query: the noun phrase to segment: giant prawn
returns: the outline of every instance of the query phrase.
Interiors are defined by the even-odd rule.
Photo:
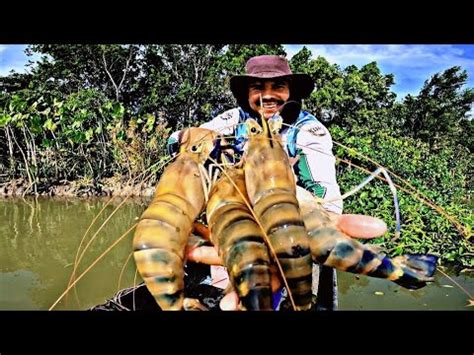
[[[133,244],[135,261],[139,272],[151,293],[162,309],[169,310],[178,310],[183,308],[184,270],[185,248],[195,220],[204,208],[206,199],[205,181],[203,176],[206,172],[203,166],[213,148],[213,141],[216,136],[212,131],[200,128],[192,128],[184,131],[180,140],[181,144],[179,156],[164,172],[156,188],[154,197],[148,208],[144,211],[136,228]]]
[[[311,305],[311,259],[316,263],[332,267],[337,269],[391,280],[404,287],[414,289],[422,287],[428,282],[433,280],[437,257],[432,255],[404,255],[392,259],[376,252],[371,248],[356,241],[338,230],[330,216],[310,193],[296,186],[292,170],[278,134],[282,122],[261,118],[262,127],[256,121],[250,118],[247,122],[249,141],[244,163],[246,188],[257,218],[261,221],[276,256],[283,269],[283,277],[287,280],[290,292],[293,296],[296,309],[308,309]]]

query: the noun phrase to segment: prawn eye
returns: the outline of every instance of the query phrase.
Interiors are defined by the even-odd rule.
[[[198,147],[199,146],[195,145],[191,147],[191,152],[198,152]]]

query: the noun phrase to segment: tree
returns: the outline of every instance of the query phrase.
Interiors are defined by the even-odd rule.
[[[404,134],[416,139],[420,139],[428,143],[432,149],[438,149],[442,145],[455,143],[460,144],[472,149],[472,139],[469,135],[472,124],[469,120],[469,112],[474,102],[474,92],[473,88],[462,89],[468,80],[467,72],[456,66],[441,73],[437,73],[424,83],[423,87],[417,96],[408,95],[403,102],[405,107],[398,111],[398,119],[402,124]]]
[[[52,81],[57,89],[62,92],[68,94],[84,89],[96,89],[101,91],[109,98],[127,105],[133,103],[134,98],[133,83],[141,68],[140,51],[140,45],[59,45],[47,44],[29,46],[27,50],[29,54],[37,53],[42,55],[41,59],[32,71],[34,79],[39,82]]]
[[[180,128],[189,124],[195,125],[200,120],[209,119],[212,105],[218,95],[216,88],[221,80],[220,73],[214,68],[224,46],[216,44],[214,45],[157,45],[147,46],[144,51],[144,63],[143,74],[139,81],[143,94],[140,104],[140,112],[153,113],[167,121],[171,127]]]
[[[330,125],[335,124],[348,128],[354,128],[360,126],[370,127],[375,130],[385,126],[388,111],[393,106],[395,95],[390,88],[394,83],[393,74],[383,75],[375,62],[367,64],[360,69],[353,65],[349,66],[343,70],[336,64],[331,64],[323,57],[319,56],[315,59],[311,59],[311,52],[304,46],[292,59],[290,63],[295,72],[301,72],[309,74],[315,80],[315,90],[305,102],[307,109],[315,113],[318,118]]]
[[[142,112],[151,112],[167,121],[170,126],[174,129],[180,128],[186,125],[195,125],[208,120],[220,112],[235,106],[235,102],[230,91],[229,79],[234,74],[244,72],[245,64],[250,57],[263,54],[273,54],[286,55],[281,45],[223,45],[216,44],[212,45],[169,45],[147,46],[144,52],[144,71],[140,81],[140,85],[144,93],[140,107]]]

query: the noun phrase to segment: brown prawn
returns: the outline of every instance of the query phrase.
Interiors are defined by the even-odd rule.
[[[245,182],[244,170],[236,167],[226,168],[225,172],[213,185],[207,207],[207,218],[211,234],[211,240],[216,247],[230,276],[230,280],[240,299],[245,310],[272,310],[272,297],[270,263],[270,257],[263,233],[249,210]]]
[[[248,145],[244,160],[245,179],[248,195],[256,215],[262,225],[281,267],[297,310],[307,310],[311,308],[312,294],[312,260],[310,251],[309,240],[301,214],[296,196],[296,181],[288,158],[277,132],[281,126],[281,122],[272,119],[268,121],[262,117],[262,127],[253,119],[247,119]]]
[[[411,289],[417,289],[425,286],[427,282],[431,282],[436,268],[437,257],[433,255],[409,254],[392,258],[374,251],[374,249],[347,236],[338,229],[334,220],[327,211],[325,211],[312,195],[307,191],[298,187],[297,195],[306,228],[309,236],[311,252],[314,262],[338,269],[338,270],[391,280],[403,287]]]
[[[202,165],[208,158],[214,146],[214,141],[217,136],[216,132],[201,128],[190,128],[183,131],[180,140],[180,150],[179,155],[173,163],[166,168],[156,188],[153,200],[141,216],[136,229],[133,242],[134,258],[139,272],[150,292],[163,310],[181,310],[183,306],[185,248],[195,220],[204,208],[207,196],[205,178],[206,172]]]

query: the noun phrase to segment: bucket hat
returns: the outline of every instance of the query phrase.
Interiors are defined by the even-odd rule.
[[[310,95],[314,88],[314,82],[311,77],[307,74],[292,73],[287,60],[285,58],[275,55],[263,55],[250,58],[246,64],[246,75],[234,75],[230,80],[230,88],[239,105],[243,107],[248,105],[248,84],[256,79],[266,79],[285,78],[289,79],[290,97],[295,100],[306,98]]]

